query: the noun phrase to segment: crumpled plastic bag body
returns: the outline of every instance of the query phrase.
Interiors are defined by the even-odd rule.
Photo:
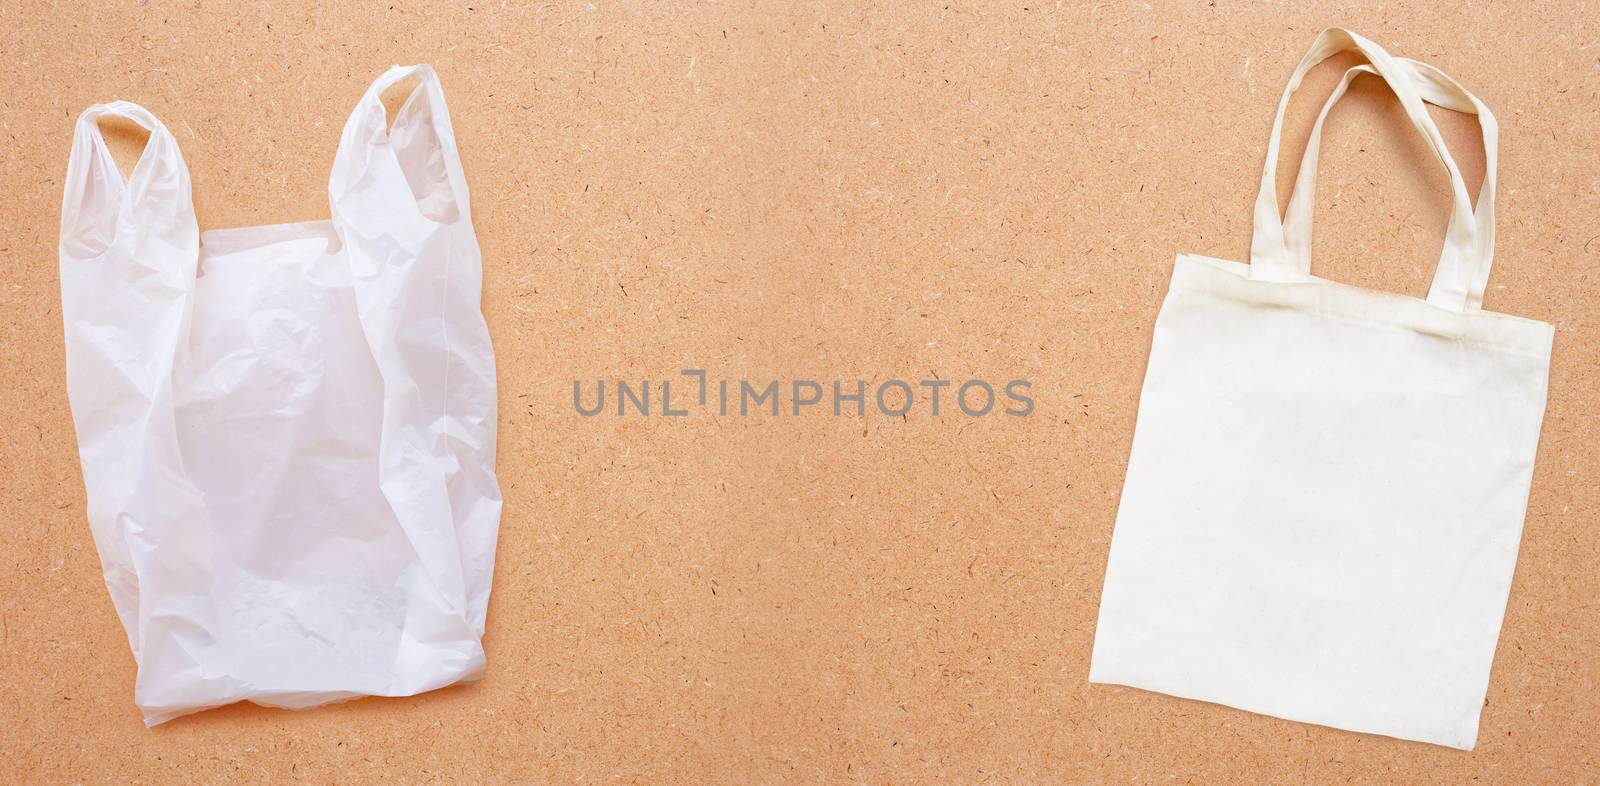
[[[482,676],[485,621],[501,504],[494,472],[496,395],[493,355],[480,309],[481,263],[444,96],[431,68],[392,68],[368,89],[344,129],[329,186],[331,221],[198,232],[187,170],[172,134],[145,109],[123,101],[92,107],[79,119],[64,193],[60,259],[70,397],[88,495],[90,523],[110,592],[139,666],[134,696],[149,724],[240,700],[293,709],[367,695],[409,695]],[[127,118],[150,131],[150,143],[125,181],[100,136],[98,121],[107,115]],[[390,126],[379,95],[413,74],[421,81]]]

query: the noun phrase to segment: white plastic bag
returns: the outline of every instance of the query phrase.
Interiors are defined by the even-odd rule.
[[[344,128],[329,186],[332,220],[198,233],[186,167],[171,133],[147,111],[124,101],[89,108],[78,121],[64,191],[60,257],[70,396],[88,494],[89,519],[111,594],[139,665],[135,696],[148,724],[239,700],[295,709],[363,695],[406,696],[482,675],[482,644],[501,502],[494,473],[496,393],[492,351],[480,307],[481,261],[470,219],[468,196],[441,88],[431,68],[392,68],[369,88]],[[98,122],[108,115],[127,118],[149,130],[149,143],[126,182],[101,139]],[[421,80],[389,129],[380,93],[413,74]]]
[[[1280,717],[1462,748],[1473,747],[1518,548],[1544,407],[1553,330],[1549,324],[1480,310],[1492,258],[1497,131],[1493,115],[1474,97],[1432,66],[1396,58],[1346,30],[1324,31],[1291,79],[1278,109],[1256,207],[1251,264],[1180,255],[1157,322],[1104,587],[1089,679],[1220,703]],[[1316,154],[1326,107],[1317,122],[1287,215],[1280,221],[1274,174],[1285,107],[1307,70],[1346,48],[1360,50],[1372,64],[1352,69],[1329,100],[1330,107],[1358,72],[1379,74],[1450,174],[1454,206],[1444,250],[1427,300],[1354,288],[1310,276],[1309,251]],[[1486,148],[1486,174],[1476,211],[1424,102],[1478,115]]]

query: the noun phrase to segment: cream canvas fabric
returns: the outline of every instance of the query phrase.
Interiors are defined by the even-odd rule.
[[[329,184],[331,221],[198,232],[188,172],[173,135],[147,110],[125,101],[91,107],[79,119],[63,199],[60,257],[69,392],[88,495],[88,516],[110,592],[139,666],[134,696],[149,723],[238,700],[294,709],[362,695],[410,695],[482,674],[484,628],[501,504],[494,471],[496,391],[493,356],[480,307],[481,263],[443,92],[431,68],[396,66],[371,85],[344,127]],[[101,117],[125,117],[150,131],[150,143],[125,181],[99,133]],[[421,81],[390,127],[380,93],[413,74]]]
[[[1468,749],[1473,747],[1519,544],[1544,408],[1552,326],[1480,308],[1493,254],[1497,127],[1491,111],[1454,81],[1430,66],[1392,56],[1360,36],[1338,29],[1322,32],[1291,78],[1278,107],[1256,205],[1250,265],[1181,254],[1157,320],[1126,480],[1111,547],[1090,672],[1092,682],[1121,684],[1312,723]],[[1427,299],[1364,290],[1311,276],[1309,254],[1315,166],[1323,119],[1353,78],[1365,72],[1385,79],[1448,173],[1454,198],[1447,238]],[[1357,49],[1371,62],[1348,72],[1318,118],[1287,213],[1280,221],[1274,171],[1285,108],[1308,69],[1335,53]],[[1423,101],[1479,115],[1488,169],[1476,208]]]

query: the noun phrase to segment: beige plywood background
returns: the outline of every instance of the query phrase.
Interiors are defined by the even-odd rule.
[[[831,3],[44,3],[0,2],[0,466],[0,769],[6,782],[1228,782],[1594,782],[1600,779],[1600,528],[1600,193],[1600,11],[1590,5],[1327,3]],[[1086,681],[1099,592],[1153,323],[1176,252],[1247,259],[1251,203],[1278,92],[1318,29],[1337,23],[1444,69],[1479,94],[1502,119],[1499,249],[1486,307],[1556,324],[1550,396],[1520,558],[1474,753],[1320,728]],[[298,713],[235,705],[144,730],[132,699],[134,664],[100,577],[66,398],[56,252],[61,184],[75,115],[91,103],[120,97],[145,104],[175,132],[190,166],[202,229],[326,217],[326,178],[342,123],[369,81],[391,62],[437,66],[449,97],[485,258],[485,307],[500,367],[500,477],[506,499],[483,682],[407,699],[365,700]],[[1334,113],[1324,147],[1314,264],[1325,278],[1421,296],[1440,246],[1447,210],[1446,179],[1380,83],[1364,79]],[[579,417],[570,402],[573,379],[666,379],[692,366],[721,379],[1032,379],[1037,410],[1029,417],[801,416]],[[1292,114],[1287,155],[1295,155],[1339,67],[1323,67]],[[1475,182],[1483,170],[1474,121],[1441,114],[1445,135]]]

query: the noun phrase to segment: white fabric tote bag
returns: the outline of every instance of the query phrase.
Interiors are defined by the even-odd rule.
[[[1126,685],[1329,726],[1469,749],[1474,745],[1521,534],[1545,400],[1552,331],[1549,324],[1480,310],[1492,258],[1497,126],[1490,111],[1452,80],[1426,64],[1391,57],[1370,41],[1343,30],[1325,30],[1292,76],[1278,108],[1256,205],[1250,265],[1189,255],[1179,256],[1155,329],[1126,480],[1110,551],[1089,680]],[[1371,63],[1347,72],[1328,107],[1359,72],[1383,77],[1450,175],[1454,206],[1442,257],[1426,300],[1355,288],[1311,276],[1309,258],[1314,172],[1324,108],[1306,154],[1287,215],[1280,222],[1274,172],[1285,108],[1305,73],[1318,62],[1347,48],[1361,51]],[[1480,116],[1488,169],[1476,209],[1423,101]]]
[[[496,396],[493,356],[480,308],[481,262],[469,215],[468,196],[439,80],[428,67],[393,68],[371,86],[345,125],[329,186],[332,220],[198,233],[186,167],[172,135],[149,111],[125,101],[91,107],[79,120],[64,188],[60,255],[69,391],[88,495],[89,518],[108,586],[139,666],[134,696],[150,725],[187,713],[240,700],[294,709],[364,695],[405,696],[478,676],[501,502],[494,473]],[[148,129],[150,142],[125,181],[100,135],[98,121],[115,115]],[[410,75],[421,80],[389,129],[380,93]]]

